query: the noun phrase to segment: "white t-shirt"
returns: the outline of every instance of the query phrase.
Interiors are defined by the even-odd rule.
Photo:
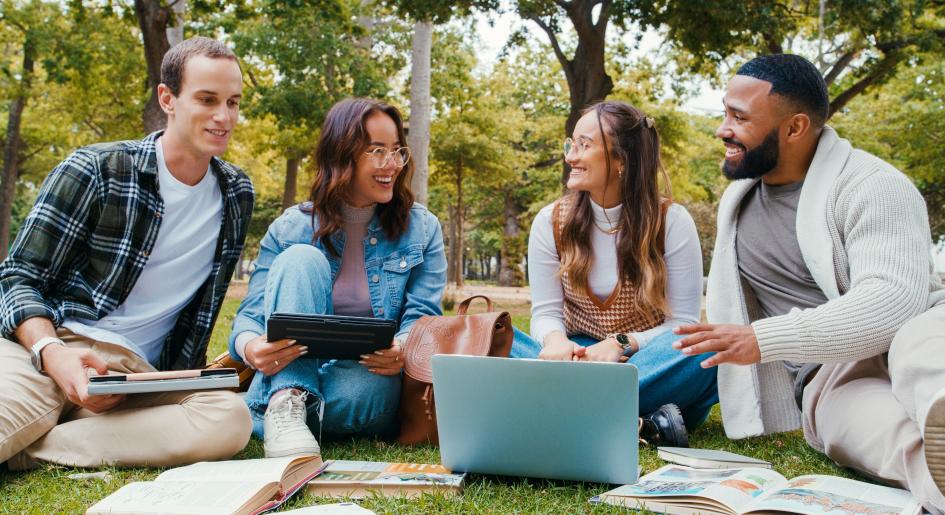
[[[216,177],[209,169],[201,181],[193,186],[186,185],[175,178],[166,167],[160,138],[156,143],[159,190],[164,202],[164,210],[158,235],[145,267],[124,303],[99,321],[71,318],[64,321],[63,326],[76,334],[126,347],[155,365],[160,357],[165,339],[176,323],[180,310],[189,303],[198,289],[210,275],[222,222],[223,199]]]
[[[667,211],[664,256],[667,274],[666,296],[671,315],[661,325],[646,331],[631,333],[642,348],[654,337],[673,327],[685,324],[698,323],[700,319],[703,283],[701,248],[693,218],[684,207],[674,202]],[[554,241],[552,219],[553,203],[540,211],[532,224],[528,248],[528,268],[532,302],[530,331],[533,338],[540,343],[553,331],[566,332],[563,311],[564,293],[558,273],[560,263]],[[590,292],[603,301],[610,296],[618,282],[617,265],[616,234],[610,235],[592,227],[591,243],[593,258],[588,277]],[[591,205],[597,226],[609,230],[619,218],[621,205],[606,210],[592,201]]]

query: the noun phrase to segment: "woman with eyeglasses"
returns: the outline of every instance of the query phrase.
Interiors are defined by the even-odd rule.
[[[246,296],[238,310],[230,340],[230,353],[257,371],[246,397],[254,422],[254,433],[263,439],[266,457],[319,453],[317,434],[328,436],[364,435],[388,436],[396,431],[403,358],[402,345],[413,323],[423,315],[441,315],[440,303],[446,280],[446,263],[441,229],[437,217],[415,202],[409,187],[412,169],[401,116],[397,109],[380,101],[359,98],[343,100],[332,107],[323,125],[316,150],[316,174],[309,201],[290,208],[270,225],[261,246]],[[353,360],[302,360],[307,348],[291,340],[267,341],[266,322],[274,312],[348,315],[398,320],[399,330],[388,348]]]
[[[567,182],[568,194],[538,212],[531,229],[528,250],[528,270],[532,299],[531,338],[517,330],[512,355],[550,360],[628,362],[639,368],[641,435],[647,442],[684,447],[688,444],[687,430],[701,423],[717,401],[715,369],[701,369],[700,358],[691,358],[672,348],[673,327],[700,321],[703,276],[700,244],[693,220],[685,208],[660,191],[661,175],[668,190],[670,184],[661,167],[659,136],[653,119],[624,102],[608,101],[588,107],[577,123],[572,136],[564,142],[565,160],[571,169]]]

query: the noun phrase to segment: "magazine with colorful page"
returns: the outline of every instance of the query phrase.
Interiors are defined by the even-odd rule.
[[[335,460],[328,463],[323,473],[308,484],[306,493],[321,496],[360,498],[377,495],[395,497],[402,496],[410,498],[419,496],[425,493],[439,493],[446,496],[453,496],[461,491],[466,473],[454,473],[438,464],[397,463],[341,460]]]
[[[600,495],[592,501],[673,514],[686,515],[701,513],[713,513],[729,515],[741,515],[776,512],[812,515],[911,515],[921,513],[921,507],[907,491],[844,478],[822,475],[806,475],[788,480],[775,471],[761,468],[723,469],[696,469],[675,465],[668,465],[642,477],[638,483],[619,487]]]

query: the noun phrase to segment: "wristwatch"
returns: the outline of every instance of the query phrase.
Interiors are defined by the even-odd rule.
[[[66,345],[59,337],[49,336],[42,338],[34,344],[33,344],[30,350],[31,354],[31,360],[32,364],[37,371],[43,374],[45,374],[43,367],[42,350],[47,346],[51,344],[56,344],[64,346]]]
[[[614,333],[607,335],[607,338],[613,338],[623,350],[623,355],[628,357],[633,355],[636,352],[633,348],[632,342],[630,338],[627,334],[621,333]]]

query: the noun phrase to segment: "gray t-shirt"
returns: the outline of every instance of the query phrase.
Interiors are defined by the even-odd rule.
[[[761,181],[746,195],[742,203],[738,221],[736,243],[739,272],[751,287],[765,318],[786,314],[793,308],[812,308],[827,302],[827,298],[814,280],[803,258],[796,235],[796,214],[803,181],[779,186],[769,186]],[[800,365],[786,362],[788,368],[794,375]]]

